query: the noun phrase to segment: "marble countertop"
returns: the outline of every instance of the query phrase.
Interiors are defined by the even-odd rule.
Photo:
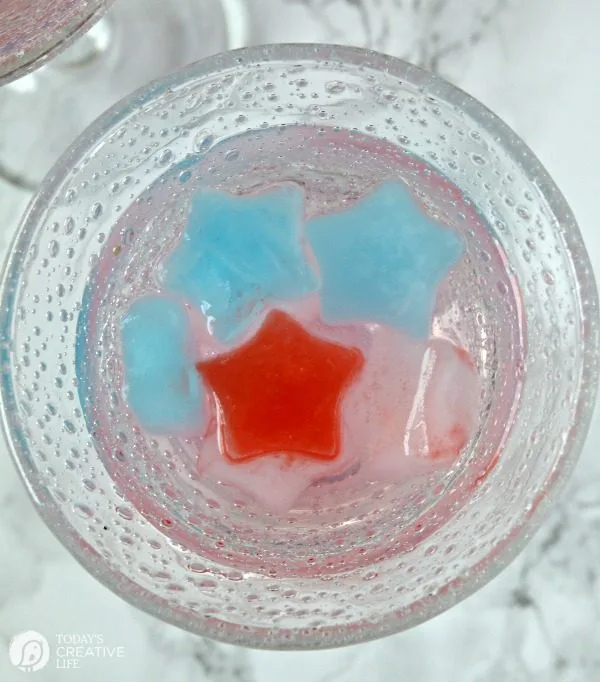
[[[33,629],[53,639],[78,633],[102,635],[106,647],[122,647],[119,656],[84,660],[77,670],[61,670],[51,666],[35,673],[34,679],[49,682],[66,680],[172,682],[363,682],[600,682],[600,417],[597,413],[583,456],[565,493],[526,551],[487,587],[443,615],[406,633],[368,644],[327,652],[281,653],[247,651],[205,641],[161,623],[133,609],[95,581],[67,554],[37,517],[2,443],[0,456],[0,681],[17,682],[24,674],[11,665],[7,653],[9,640],[17,633]],[[590,172],[596,155],[600,156],[600,82],[594,69],[600,65],[600,4],[588,0],[428,0],[372,0],[372,6],[395,8],[401,29],[408,20],[404,38],[390,34],[389,26],[365,9],[370,0],[272,0],[255,0],[262,18],[268,19],[269,6],[277,8],[261,38],[265,40],[315,39],[360,42],[371,40],[374,44],[440,70],[507,120],[539,156],[563,190],[579,221],[596,269],[600,273],[600,232],[596,223],[597,174]],[[3,181],[0,185],[0,249],[3,254],[30,196],[27,190]],[[473,12],[474,24],[462,13]],[[282,22],[283,12],[294,20]]]

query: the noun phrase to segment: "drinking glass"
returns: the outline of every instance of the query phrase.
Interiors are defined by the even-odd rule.
[[[0,8],[0,85],[20,77],[38,67],[58,52],[66,47],[78,36],[90,28],[102,15],[106,8],[110,4],[110,0],[5,0]]]
[[[37,509],[49,528],[92,575],[127,601],[161,619],[203,636],[251,647],[312,649],[352,644],[397,632],[439,614],[489,581],[524,547],[574,467],[589,426],[598,384],[598,301],[593,274],[575,219],[556,185],[527,146],[489,110],[444,80],[396,58],[350,47],[309,44],[249,48],[211,57],[138,91],[100,117],[57,162],[28,209],[16,236],[1,282],[0,334],[2,421],[9,448]],[[371,180],[361,169],[365,160],[390,153],[421,169],[408,176],[415,192],[465,236],[467,264],[446,322],[459,325],[484,384],[476,434],[452,467],[404,486],[381,483],[352,486],[352,480],[322,482],[307,492],[310,504],[277,516],[249,502],[206,489],[176,442],[164,449],[129,421],[119,389],[120,359],[113,351],[109,307],[93,309],[102,282],[119,284],[111,295],[124,296],[157,265],[152,238],[176,239],[183,229],[190,198],[199,188],[230,186],[241,192],[261,174],[277,183],[299,168],[334,188],[346,178],[329,172],[328,165],[345,154],[346,170],[358,191]],[[501,272],[493,266],[491,251],[502,253]],[[82,348],[88,345],[90,364],[81,365]]]

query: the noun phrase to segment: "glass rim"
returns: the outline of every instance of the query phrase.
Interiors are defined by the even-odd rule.
[[[583,321],[582,377],[571,427],[556,465],[521,524],[512,530],[470,573],[478,573],[477,580],[469,579],[441,593],[414,603],[405,611],[390,611],[375,627],[361,628],[359,623],[337,628],[342,634],[335,638],[337,646],[356,644],[396,633],[419,624],[443,612],[486,584],[515,558],[544,519],[550,505],[560,492],[577,462],[590,426],[598,389],[600,337],[598,294],[590,261],[571,209],[555,183],[536,156],[511,128],[479,101],[443,79],[401,59],[361,48],[325,44],[295,43],[249,47],[218,54],[185,67],[132,93],[99,117],[61,156],[30,203],[13,238],[0,281],[0,334],[13,320],[12,289],[19,279],[19,269],[26,249],[50,200],[78,160],[85,156],[112,130],[116,129],[131,112],[174,88],[227,69],[265,62],[329,61],[366,67],[407,82],[455,106],[468,115],[479,128],[494,133],[495,142],[509,155],[528,179],[535,182],[557,221],[556,229],[561,231],[565,249],[569,252],[573,278],[579,288],[577,297]],[[262,649],[311,649],[330,648],[332,644],[320,634],[299,636],[297,640],[269,642],[269,629],[233,626],[228,631],[201,620],[194,622],[149,597],[150,593],[96,558],[83,541],[72,534],[67,524],[62,523],[60,510],[43,504],[44,489],[36,485],[35,473],[22,458],[12,422],[16,421],[6,406],[7,380],[3,371],[0,400],[2,428],[9,451],[42,520],[76,560],[103,585],[134,606],[166,622],[219,641]]]
[[[70,46],[81,36],[88,32],[106,13],[114,0],[95,0],[90,12],[84,15],[79,22],[69,31],[60,30],[53,34],[51,39],[46,41],[40,41],[42,46],[40,54],[34,57],[29,57],[26,51],[22,59],[18,61],[16,67],[6,71],[0,71],[0,87],[23,77],[39,68]]]

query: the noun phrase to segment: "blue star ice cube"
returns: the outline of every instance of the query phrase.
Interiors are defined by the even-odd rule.
[[[402,183],[390,181],[383,184],[349,210],[314,218],[307,223],[308,238],[320,266],[322,282],[322,315],[327,322],[361,321],[385,324],[400,329],[414,337],[425,337],[428,333],[434,307],[437,289],[441,281],[462,256],[464,247],[461,237],[454,231],[432,220],[418,206],[408,190]]]
[[[318,288],[316,276],[307,263],[301,241],[301,230],[304,213],[304,196],[301,187],[291,185],[274,189],[252,196],[234,196],[215,191],[201,192],[194,197],[188,225],[179,245],[165,264],[164,281],[168,288],[183,295],[193,304],[203,311],[209,321],[209,330],[222,342],[233,342],[264,308],[266,300],[279,301],[299,299]]]
[[[150,431],[170,433],[196,427],[202,424],[204,416],[204,395],[203,386],[192,357],[192,341],[190,325],[186,311],[180,303],[159,296],[150,296],[137,300],[130,308],[121,323],[122,350],[125,379],[125,397],[140,423]]]

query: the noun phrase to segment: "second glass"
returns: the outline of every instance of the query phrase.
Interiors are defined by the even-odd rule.
[[[182,66],[218,52],[247,45],[249,40],[249,6],[245,0],[121,0],[113,4],[111,0],[99,3],[96,14],[107,12],[89,31],[83,33],[72,45],[36,70],[0,88],[0,127],[5,133],[0,141],[0,178],[29,190],[36,188],[54,162],[75,137],[101,113],[133,90]],[[83,0],[78,0],[70,5],[87,5]]]

